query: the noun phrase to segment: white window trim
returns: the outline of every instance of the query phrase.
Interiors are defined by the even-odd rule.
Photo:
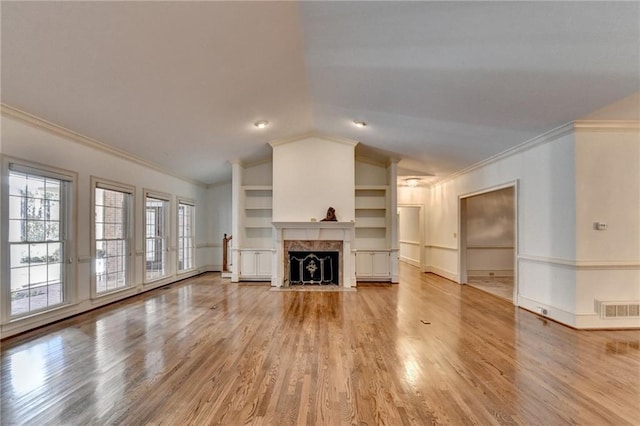
[[[195,233],[196,219],[196,204],[195,200],[189,198],[177,196],[176,199],[176,234],[175,238],[176,248],[176,270],[178,275],[186,274],[191,273],[197,269],[196,262],[197,257],[196,252]],[[178,212],[180,204],[187,205],[191,206],[194,210],[192,227],[193,231],[191,236],[193,240],[193,245],[192,247],[193,251],[192,268],[179,270],[179,216]]]
[[[0,293],[2,301],[0,307],[0,320],[2,324],[11,323],[26,320],[68,307],[76,303],[77,297],[77,256],[76,252],[77,244],[77,208],[78,174],[75,172],[15,157],[0,155],[2,166],[2,175],[0,191],[1,208],[0,215],[1,220],[0,229],[1,240],[0,255]],[[69,187],[65,194],[66,199],[65,211],[66,222],[64,228],[65,240],[65,271],[64,298],[63,303],[18,315],[11,316],[10,287],[10,255],[8,238],[9,222],[9,195],[8,184],[10,171],[30,173],[67,182]]]
[[[172,240],[171,235],[171,223],[174,223],[171,219],[172,213],[172,196],[169,194],[144,188],[143,190],[142,211],[142,250],[143,254],[142,261],[142,276],[144,285],[156,284],[172,276],[172,267],[173,263],[170,258],[171,252],[170,244]],[[147,255],[146,238],[146,230],[147,226],[146,219],[146,202],[147,198],[152,198],[163,201],[167,203],[167,220],[165,220],[164,227],[166,244],[165,253],[165,271],[164,275],[151,279],[147,279],[146,260]]]
[[[135,287],[135,257],[133,254],[135,243],[135,198],[136,194],[134,186],[94,176],[91,176],[91,215],[90,233],[91,245],[91,299],[97,299],[110,296],[116,293],[128,290]],[[118,191],[130,194],[129,202],[127,238],[128,240],[128,263],[126,272],[128,285],[109,291],[98,293],[96,283],[96,246],[95,223],[95,192],[96,188]]]

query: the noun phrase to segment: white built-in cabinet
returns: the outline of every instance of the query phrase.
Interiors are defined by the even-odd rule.
[[[235,161],[232,165],[232,252],[231,280],[235,282],[244,280],[249,281],[271,281],[273,268],[273,259],[275,255],[274,244],[274,229],[272,223],[272,212],[273,200],[271,163],[268,162],[247,166]]]
[[[241,187],[242,207],[240,226],[241,242],[239,249],[239,280],[271,280],[273,249],[272,202],[272,187],[268,185],[246,185]]]
[[[248,280],[263,280],[267,281],[271,280],[272,268],[272,260],[273,252],[270,250],[240,250],[240,269],[239,274],[241,279]]]
[[[360,280],[387,280],[390,276],[390,250],[380,250],[376,251],[370,250],[358,250],[356,253],[356,278]]]
[[[357,281],[392,281],[393,257],[396,253],[393,249],[392,236],[391,231],[394,225],[392,214],[393,208],[392,193],[395,188],[390,185],[395,185],[395,174],[386,166],[356,162],[355,210],[355,264]]]

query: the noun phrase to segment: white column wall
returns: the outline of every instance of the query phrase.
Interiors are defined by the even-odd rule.
[[[273,221],[310,221],[312,217],[319,221],[324,218],[328,207],[334,207],[339,221],[348,222],[355,220],[355,203],[354,199],[355,187],[355,145],[314,137],[280,144],[273,144]]]

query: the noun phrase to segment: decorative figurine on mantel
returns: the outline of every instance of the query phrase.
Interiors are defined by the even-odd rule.
[[[333,207],[329,207],[327,211],[326,217],[320,221],[337,221],[335,210]]]

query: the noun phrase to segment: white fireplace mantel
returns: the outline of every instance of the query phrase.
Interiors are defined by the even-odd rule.
[[[284,275],[284,268],[285,256],[283,243],[285,240],[316,241],[342,241],[343,277],[343,282],[340,284],[345,288],[355,287],[356,283],[355,272],[355,258],[352,253],[352,243],[354,240],[355,226],[355,222],[340,222],[326,221],[312,222],[289,221],[285,222],[271,222],[276,230],[276,253],[273,266],[272,286],[279,287],[283,287]]]

